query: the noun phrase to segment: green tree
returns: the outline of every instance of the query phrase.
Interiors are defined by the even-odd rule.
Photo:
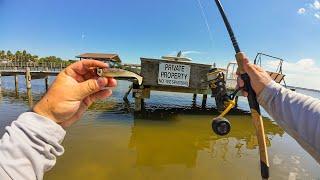
[[[66,62],[61,59],[61,58],[54,56],[47,56],[49,57],[44,57],[39,59],[38,62],[43,63],[57,63]]]
[[[6,59],[6,54],[4,50],[1,50],[0,53],[0,59],[2,60]]]
[[[12,61],[13,57],[13,55],[9,49],[6,54],[6,58],[10,61]]]
[[[31,60],[33,62],[37,62],[39,57],[36,55],[32,55]]]
[[[22,54],[21,61],[26,62],[27,62],[27,54],[26,50],[23,50]]]
[[[17,52],[16,50],[15,57],[16,61],[21,61],[22,55],[22,53],[18,50]]]

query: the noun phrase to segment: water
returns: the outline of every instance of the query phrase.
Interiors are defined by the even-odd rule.
[[[181,179],[185,180],[192,179],[260,179],[258,146],[250,116],[247,113],[248,107],[245,99],[240,99],[239,104],[241,110],[231,112],[227,117],[232,123],[232,131],[228,136],[221,138],[212,133],[210,126],[212,117],[219,115],[215,110],[209,109],[202,111],[197,107],[192,108],[192,94],[178,94],[159,92],[152,92],[151,99],[146,101],[148,111],[143,115],[134,116],[132,103],[127,105],[121,100],[130,83],[123,81],[119,81],[119,85],[110,99],[95,104],[78,123],[69,129],[63,144],[66,151],[64,155],[58,158],[56,166],[44,176],[46,180],[66,179],[88,179],[92,180],[101,179],[170,179],[174,180]],[[287,134],[271,119],[264,118],[265,129],[268,139],[267,143],[271,167],[271,179],[320,179],[319,165]],[[4,133],[4,126],[8,124],[21,113],[29,109],[29,105],[22,76],[20,82],[20,93],[18,97],[14,91],[13,77],[6,77],[1,79],[3,86],[7,88],[2,92],[0,104],[0,133]],[[44,91],[44,80],[33,80],[33,100],[38,101]],[[303,92],[315,97],[320,98],[320,92]],[[209,97],[208,107],[213,107],[214,101]],[[201,101],[199,96],[197,105],[201,105]]]

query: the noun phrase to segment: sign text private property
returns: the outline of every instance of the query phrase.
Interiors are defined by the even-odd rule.
[[[159,63],[158,83],[159,84],[163,85],[180,86],[185,87],[189,87],[190,73],[190,65],[177,64],[169,63]]]

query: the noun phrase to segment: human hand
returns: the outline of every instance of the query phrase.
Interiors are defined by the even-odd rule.
[[[35,106],[33,110],[36,113],[46,117],[54,121],[59,124],[63,127],[68,127],[81,118],[83,114],[91,104],[97,100],[101,100],[107,98],[112,94],[112,90],[105,87],[115,87],[117,84],[116,80],[112,78],[108,78],[98,77],[95,71],[96,67],[102,68],[106,68],[109,66],[103,62],[92,60],[83,60],[72,64],[65,69],[61,72],[59,74],[51,86],[48,91],[44,96]]]
[[[243,68],[245,72],[249,75],[250,79],[251,85],[257,96],[263,91],[263,90],[272,80],[270,76],[265,70],[258,66],[250,63],[248,59],[244,59],[243,64]],[[242,87],[244,86],[244,82],[241,78],[239,74],[238,75],[237,81],[237,85],[238,87]],[[248,93],[244,91],[243,90],[243,95],[248,97]]]

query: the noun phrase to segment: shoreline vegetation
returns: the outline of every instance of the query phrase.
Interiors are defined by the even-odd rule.
[[[21,51],[19,50],[14,53],[13,54],[10,50],[4,51],[6,50],[0,50],[0,63],[7,63],[24,62],[41,64],[44,63],[63,63],[70,64],[74,62],[76,62],[76,60],[63,60],[62,58],[54,56],[40,57],[37,55],[32,54],[24,50]]]
[[[291,86],[287,86],[288,88],[292,88],[302,90],[314,92],[316,92],[320,93],[320,90],[316,89],[313,89],[301,87]]]

